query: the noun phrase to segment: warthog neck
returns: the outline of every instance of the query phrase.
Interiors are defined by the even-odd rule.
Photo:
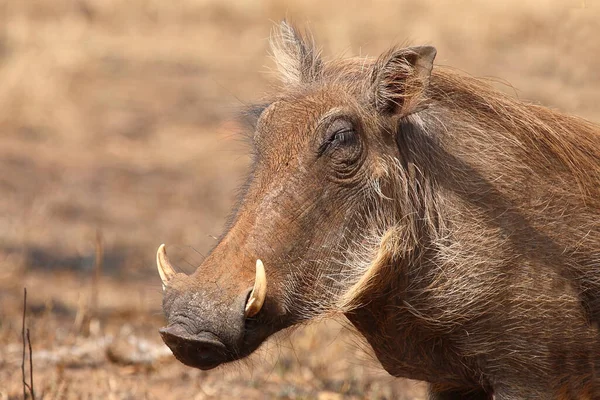
[[[454,343],[452,332],[434,328],[429,324],[423,324],[423,320],[427,316],[415,316],[406,299],[392,294],[375,299],[369,303],[346,314],[349,320],[366,339],[373,349],[375,355],[386,371],[393,376],[463,387],[474,387],[485,386],[473,378],[482,375],[476,358],[464,357],[458,363],[456,355],[459,351]],[[386,289],[386,293],[393,293]]]

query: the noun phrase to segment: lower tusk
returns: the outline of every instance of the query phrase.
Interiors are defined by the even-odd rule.
[[[267,283],[265,271],[264,266],[261,260],[257,258],[256,265],[256,274],[254,286],[245,307],[245,317],[252,317],[258,313],[261,309],[264,303],[266,297],[267,287]]]
[[[157,262],[157,267],[162,283],[163,290],[165,290],[168,285],[168,282],[174,277],[176,273],[169,260],[166,252],[165,245],[161,244],[158,249],[156,258]]]

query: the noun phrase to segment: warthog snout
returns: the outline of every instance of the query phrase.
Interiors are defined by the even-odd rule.
[[[188,276],[176,273],[167,256],[165,245],[160,245],[157,254],[157,268],[162,281],[165,294],[164,304],[169,320],[169,325],[159,330],[164,342],[169,346],[176,358],[184,364],[202,369],[211,369],[223,363],[239,358],[240,350],[252,336],[247,329],[252,327],[250,320],[255,318],[264,305],[267,288],[267,282],[264,266],[261,260],[256,260],[256,271],[253,287],[240,288],[240,285],[231,286],[232,280],[228,279],[220,283],[218,277],[213,276],[207,271],[202,274]],[[209,263],[206,268],[214,271]],[[188,290],[190,286],[195,287],[193,291]]]

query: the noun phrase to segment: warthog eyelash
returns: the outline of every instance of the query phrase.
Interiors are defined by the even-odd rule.
[[[347,144],[355,138],[354,134],[355,134],[354,130],[353,130],[347,129],[349,130],[344,130],[336,132],[333,137],[332,142],[343,144]]]

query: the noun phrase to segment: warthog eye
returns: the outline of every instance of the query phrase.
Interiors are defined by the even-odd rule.
[[[324,141],[319,148],[319,156],[327,152],[346,146],[355,144],[357,141],[357,133],[351,121],[341,118],[335,120],[328,126]]]

